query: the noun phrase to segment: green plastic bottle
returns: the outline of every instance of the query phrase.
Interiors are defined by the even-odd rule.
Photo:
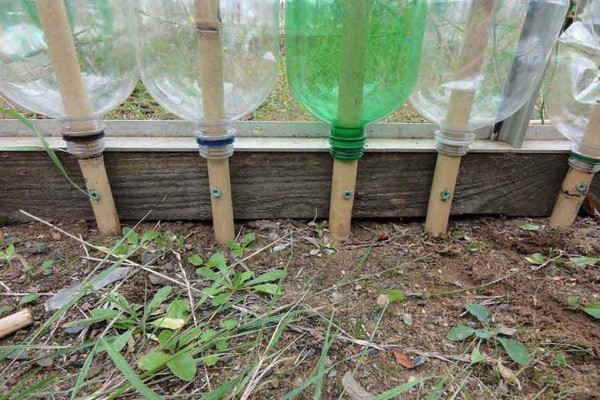
[[[295,97],[312,115],[332,125],[330,141],[333,157],[342,160],[359,160],[362,156],[366,137],[364,128],[367,124],[383,118],[401,106],[410,94],[418,74],[427,5],[425,0],[287,0],[286,19],[286,51],[289,82]]]

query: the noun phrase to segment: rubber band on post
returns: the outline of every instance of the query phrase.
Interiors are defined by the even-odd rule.
[[[67,127],[63,127],[62,133],[62,137],[66,144],[68,153],[82,159],[97,157],[102,154],[106,147],[105,134],[104,127],[102,126],[96,130],[88,132],[78,132],[71,130]]]
[[[585,173],[589,173],[594,174],[600,172],[600,158],[592,157],[587,156],[580,153],[575,150],[571,151],[571,156],[569,160],[569,165],[574,169]]]
[[[203,131],[199,132],[196,140],[199,146],[201,156],[207,159],[222,159],[232,157],[234,150],[235,134],[235,130],[231,129],[227,129],[220,134],[210,133]]]
[[[439,130],[435,132],[435,137],[437,144],[436,149],[441,154],[452,157],[461,157],[467,154],[472,143],[475,137],[475,135],[471,133],[460,132],[456,132],[456,136],[448,135],[455,132],[444,132]],[[458,136],[463,136],[463,138],[459,138]]]
[[[352,161],[358,160],[363,157],[366,139],[367,137],[363,127],[357,128],[350,128],[336,127],[334,126],[330,134],[329,143],[331,147],[331,153],[334,158],[339,160]]]

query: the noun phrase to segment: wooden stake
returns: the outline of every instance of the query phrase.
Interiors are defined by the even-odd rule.
[[[594,173],[585,172],[570,168],[568,173],[563,183],[554,209],[549,222],[550,228],[559,228],[571,226],[575,221],[580,208],[588,193],[594,178]],[[586,149],[586,154],[595,157],[600,158],[600,107],[596,106],[585,133],[582,140],[582,147]]]
[[[33,324],[33,318],[29,309],[25,309],[21,311],[4,318],[0,319],[0,339],[1,339],[26,327]]]
[[[225,110],[223,76],[223,60],[221,34],[221,28],[219,18],[219,0],[194,0],[199,59],[198,64],[198,80],[202,93],[204,117],[208,124],[214,123],[215,128],[208,127],[207,132],[222,133],[221,123],[225,118]],[[234,220],[228,159],[220,159],[216,160],[208,159],[208,170],[211,194],[212,214],[216,240],[220,243],[225,243],[235,238]],[[219,192],[220,196],[215,198],[215,192]]]
[[[334,160],[332,186],[331,204],[329,218],[329,228],[332,235],[336,240],[346,240],[350,237],[352,212],[355,194],[358,165],[358,161],[352,161]]]
[[[549,221],[549,227],[554,228],[570,227],[575,222],[578,212],[588,192],[594,178],[594,174],[580,171],[573,168],[570,168],[561,188],[556,205]]]
[[[103,157],[101,154],[100,156],[88,159],[79,159],[78,161],[85,180],[86,188],[92,197],[97,196],[97,200],[93,199],[91,201],[93,210],[98,226],[99,231],[103,234],[108,235],[121,235],[121,227],[118,215],[114,205],[114,201],[107,174]],[[112,207],[107,207],[106,204],[112,204]]]
[[[370,1],[345,0],[344,5],[344,26],[342,36],[342,56],[339,83],[338,112],[336,126],[343,128],[357,128],[362,126],[364,82],[367,52],[367,33]],[[350,237],[352,212],[358,165],[358,161],[349,161],[334,159],[329,221],[330,232],[336,240],[346,240]]]
[[[64,2],[63,0],[38,0],[37,5],[41,22],[48,42],[48,50],[65,110],[73,129],[70,134],[76,135],[79,133],[83,135],[97,131],[98,127],[95,121],[91,119],[93,112],[88,94],[84,84],[78,58],[71,31]],[[98,200],[93,200],[92,205],[99,229],[102,234],[120,234],[121,228],[116,208],[108,180],[102,156],[79,161],[84,179],[88,190],[101,194]]]
[[[211,188],[211,200],[214,230],[216,240],[220,243],[225,243],[230,240],[233,240],[235,235],[233,220],[233,214],[232,197],[230,181],[229,161],[228,157],[223,159],[211,159],[207,160],[208,164],[209,184]]]
[[[439,154],[437,160],[433,184],[431,190],[426,222],[426,232],[433,234],[440,234],[446,232],[447,230],[458,174],[462,157],[451,157],[443,154]]]
[[[493,23],[494,11],[498,0],[479,0],[473,2],[469,13],[465,35],[458,59],[458,68],[455,79],[474,79],[481,71],[489,38],[490,27]],[[433,235],[439,235],[446,232],[448,224],[461,160],[460,156],[455,157],[439,154],[433,181],[425,227],[426,232]],[[452,91],[445,120],[442,126],[446,135],[453,136],[452,132],[457,132],[456,138],[461,139],[469,130],[469,122],[476,89],[461,90],[457,89]]]

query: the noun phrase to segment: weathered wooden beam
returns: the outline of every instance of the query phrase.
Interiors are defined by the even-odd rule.
[[[326,218],[329,206],[332,160],[327,152],[237,152],[230,161],[236,219],[299,218]],[[105,159],[119,212],[123,220],[136,221],[152,210],[151,220],[210,220],[211,214],[206,165],[194,151],[180,152],[106,152]],[[453,215],[486,214],[516,216],[546,216],[551,213],[561,182],[567,171],[568,152],[554,153],[471,153],[464,158],[458,182],[457,196],[452,209]],[[354,215],[358,218],[403,217],[421,217],[425,216],[436,156],[435,152],[415,153],[380,152],[366,154],[359,167]],[[94,219],[86,198],[71,187],[44,152],[0,152],[0,221],[27,221],[19,212],[20,208],[41,217],[57,220]],[[71,177],[83,184],[76,161],[70,157],[60,155],[61,159]],[[593,191],[600,198],[600,180],[597,176]]]

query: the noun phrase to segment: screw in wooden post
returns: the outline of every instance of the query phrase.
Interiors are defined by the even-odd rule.
[[[341,241],[349,239],[351,232],[352,211],[355,197],[358,161],[352,161],[334,160],[330,208],[329,221],[329,228],[332,235],[335,239]]]
[[[33,324],[34,321],[30,309],[24,309],[24,310],[8,316],[4,318],[0,319],[0,339],[1,339],[26,327]]]
[[[209,183],[211,194],[211,199],[213,222],[214,231],[217,242],[225,244],[228,241],[234,240],[235,236],[235,232],[233,216],[233,210],[231,186],[230,182],[229,159],[207,159],[208,165]]]
[[[563,183],[554,209],[549,221],[550,228],[562,228],[571,226],[575,221],[580,208],[588,192],[594,178],[594,174],[577,170],[571,167]]]
[[[114,202],[112,191],[109,182],[106,170],[103,155],[87,159],[79,159],[78,161],[85,180],[86,187],[90,196],[90,200],[100,233],[107,235],[121,235],[121,226]]]
[[[432,186],[426,219],[425,230],[428,234],[435,235],[440,235],[446,233],[448,226],[451,209],[462,157],[451,157],[439,153],[436,165],[435,173]]]

